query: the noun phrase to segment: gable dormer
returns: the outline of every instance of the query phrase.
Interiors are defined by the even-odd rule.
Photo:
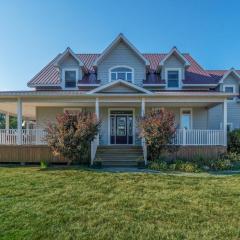
[[[62,89],[70,90],[73,89],[78,89],[78,84],[79,80],[83,80],[82,79],[84,69],[83,67],[84,65],[71,49],[68,47],[58,58],[55,63],[55,66],[58,70]]]
[[[146,67],[149,66],[149,61],[135,48],[123,34],[119,34],[117,38],[107,47],[99,57],[95,60],[94,65],[95,69],[97,69],[98,78],[101,82],[101,85],[103,85],[113,81],[121,80],[130,82],[142,87],[143,81],[146,77]]]
[[[168,89],[181,89],[182,87],[182,82],[185,78],[185,71],[186,67],[190,66],[190,64],[186,58],[180,53],[176,47],[173,47],[171,51],[163,58],[159,64],[159,68],[161,76],[161,79],[165,80],[167,90]]]

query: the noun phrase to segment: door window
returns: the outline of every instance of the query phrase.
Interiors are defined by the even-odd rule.
[[[117,136],[126,136],[126,117],[117,117]]]

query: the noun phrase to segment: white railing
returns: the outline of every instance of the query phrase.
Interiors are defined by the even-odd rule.
[[[24,129],[20,132],[16,129],[11,129],[7,130],[3,129],[0,129],[0,144],[3,145],[18,145],[16,144],[25,145],[39,145],[46,144],[45,140],[46,132],[42,129]]]
[[[208,130],[192,129],[188,130],[184,129],[177,129],[175,134],[175,138],[174,138],[172,143],[175,145],[225,145],[225,135],[224,130]]]
[[[97,135],[93,141],[91,143],[91,165],[93,165],[93,162],[95,158],[97,150],[97,148],[99,145],[99,135]]]

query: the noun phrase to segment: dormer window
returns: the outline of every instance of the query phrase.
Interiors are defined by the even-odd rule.
[[[224,92],[229,93],[236,93],[235,85],[224,85],[223,88]],[[235,97],[230,97],[229,96],[228,101],[234,101],[235,99]]]
[[[180,69],[166,69],[166,74],[167,88],[177,89],[180,88]]]
[[[64,88],[69,89],[69,88],[71,89],[75,89],[77,85],[77,73],[78,73],[77,69],[63,69],[63,76],[64,84]]]
[[[122,66],[118,66],[118,67],[111,68],[110,71],[110,81],[122,80],[130,82],[133,82],[133,69],[129,67]]]

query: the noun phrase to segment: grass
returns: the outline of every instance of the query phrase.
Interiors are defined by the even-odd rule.
[[[209,175],[202,177],[201,175],[189,176],[167,175],[143,173],[112,173],[83,169],[51,169],[41,170],[36,167],[18,167],[14,168],[0,168],[0,239],[80,239],[105,239],[145,239],[240,239],[240,176],[213,176]]]

